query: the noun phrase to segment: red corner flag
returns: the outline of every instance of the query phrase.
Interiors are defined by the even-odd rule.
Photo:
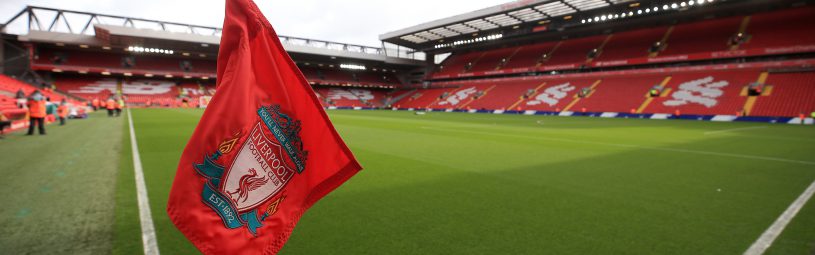
[[[251,0],[227,0],[225,17],[217,68],[217,91],[186,147],[180,161],[168,202],[168,213],[173,223],[204,254],[272,254],[278,252],[285,243],[300,217],[310,206],[362,169],[336,132],[309,85],[295,64],[284,50],[274,30]]]

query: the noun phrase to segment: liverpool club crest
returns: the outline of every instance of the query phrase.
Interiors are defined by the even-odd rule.
[[[281,112],[279,104],[257,109],[258,119],[247,132],[238,133],[232,138],[222,142],[215,153],[205,157],[201,162],[193,165],[197,172],[208,180],[204,186],[202,193],[203,202],[213,209],[221,218],[227,228],[233,229],[245,226],[253,235],[257,235],[257,228],[261,227],[264,219],[275,212],[278,204],[286,197],[280,192],[292,178],[304,171],[308,153],[303,148],[300,136],[300,122]]]

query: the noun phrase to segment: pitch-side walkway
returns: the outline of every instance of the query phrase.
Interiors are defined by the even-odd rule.
[[[70,120],[66,126],[47,125],[47,135],[24,136],[24,131],[18,131],[7,135],[5,139],[0,140],[0,210],[0,245],[3,254],[109,254],[112,244],[115,197],[114,193],[122,143],[125,116],[109,118],[100,113],[95,113],[87,120]]]

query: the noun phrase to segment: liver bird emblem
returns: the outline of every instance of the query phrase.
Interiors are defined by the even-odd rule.
[[[248,174],[244,175],[240,178],[238,188],[234,191],[228,192],[231,197],[237,202],[245,202],[248,197],[248,193],[262,186],[268,182],[268,180],[265,175],[259,177],[255,169],[251,168],[248,172]],[[235,197],[237,194],[237,198]]]

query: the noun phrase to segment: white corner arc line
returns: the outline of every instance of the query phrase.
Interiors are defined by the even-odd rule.
[[[784,211],[768,229],[764,231],[762,235],[744,252],[744,255],[761,255],[767,250],[781,233],[807,202],[815,193],[815,181],[813,181],[805,191]]]
[[[132,154],[136,184],[138,205],[139,209],[140,223],[142,234],[143,249],[145,255],[160,255],[159,251],[150,207],[144,177],[143,170],[136,138],[130,109],[128,109],[128,120]]]

